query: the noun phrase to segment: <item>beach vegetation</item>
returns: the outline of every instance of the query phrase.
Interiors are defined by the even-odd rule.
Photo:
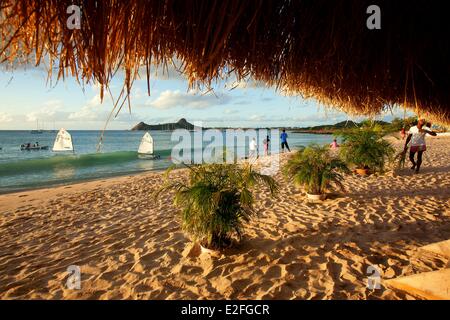
[[[413,117],[401,118],[394,118],[391,122],[387,127],[388,132],[398,132],[402,129],[408,130],[408,129],[417,124],[418,118],[417,116],[411,116]]]
[[[358,169],[364,169],[369,170],[372,172],[383,172],[387,163],[391,162],[395,151],[391,144],[383,138],[384,134],[384,131],[370,126],[363,126],[363,127],[351,130],[344,131],[340,133],[343,143],[340,148],[340,156],[343,161],[349,165],[353,165]]]
[[[248,223],[254,214],[253,205],[255,201],[254,192],[265,185],[273,196],[278,190],[278,184],[272,177],[257,172],[251,164],[223,163],[213,163],[198,165],[188,165],[189,175],[186,181],[175,181],[169,178],[171,167],[167,172],[165,184],[157,191],[156,196],[171,190],[175,192],[174,199],[174,204],[181,209],[181,223],[182,229],[203,246],[212,249],[219,249],[231,245],[233,238],[242,239],[244,225]]]
[[[344,162],[337,158],[332,156],[328,146],[322,146],[315,144],[313,144],[296,152],[288,161],[285,167],[284,173],[295,185],[303,187],[308,194],[317,195],[323,194],[333,186],[333,185],[343,189],[343,173],[348,173],[349,170]]]

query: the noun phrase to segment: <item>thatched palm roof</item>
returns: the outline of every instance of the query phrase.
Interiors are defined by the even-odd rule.
[[[127,1],[113,0],[2,0],[0,4],[0,58],[2,62],[21,63],[32,57],[38,65],[44,58],[50,60],[59,77],[73,75],[83,82],[95,80],[106,87],[115,72],[122,68],[125,72],[125,88],[129,89],[139,70],[146,65],[148,77],[152,63],[165,64],[175,57],[183,62],[183,70],[193,87],[207,83],[232,71],[239,79],[250,77],[295,94],[316,98],[320,101],[354,114],[376,114],[390,105],[402,105],[443,123],[450,124],[450,25],[444,5],[434,1],[375,1],[381,7],[382,30],[370,30],[366,28],[367,8],[374,1],[284,0],[131,0]],[[66,27],[67,7],[73,4],[80,5],[82,12],[81,30],[71,30]]]

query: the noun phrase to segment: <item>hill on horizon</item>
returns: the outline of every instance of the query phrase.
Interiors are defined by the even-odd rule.
[[[329,133],[338,130],[348,128],[359,127],[365,122],[363,121],[359,123],[351,120],[346,121],[342,121],[334,124],[328,124],[315,126],[303,127],[291,127],[287,129],[302,132],[306,132]],[[151,125],[141,122],[134,126],[131,130],[133,131],[144,130],[146,131],[151,130],[168,131],[178,129],[194,130],[196,127],[185,119],[186,118],[181,118],[179,121],[171,123],[166,123]],[[383,126],[391,125],[388,122],[378,120],[373,123]],[[275,126],[274,128],[282,128],[282,126]],[[213,127],[216,128],[228,128],[226,127]],[[260,127],[264,128],[271,129],[269,127]],[[242,127],[238,127],[241,129],[246,129]],[[203,127],[202,129],[208,129]]]
[[[180,120],[174,123],[167,123],[152,125],[147,124],[143,122],[138,123],[138,124],[131,129],[132,131],[145,130],[172,130],[179,129],[194,130],[195,126],[187,121],[185,118],[181,118]]]
[[[323,131],[334,130],[356,127],[362,126],[360,125],[365,122],[363,121],[358,123],[351,120],[346,121],[346,120],[334,124],[320,125],[318,126],[302,127],[297,130]],[[383,121],[379,120],[375,120],[374,123],[383,126],[391,124],[388,122]]]

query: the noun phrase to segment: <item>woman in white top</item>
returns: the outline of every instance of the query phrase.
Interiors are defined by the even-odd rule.
[[[437,136],[435,132],[431,131],[431,129],[425,126],[425,122],[423,119],[419,119],[418,124],[414,126],[409,129],[408,136],[405,143],[404,150],[406,152],[408,147],[408,143],[411,141],[409,158],[413,165],[411,169],[418,173],[422,162],[422,157],[423,153],[426,149],[425,137],[427,133],[433,136]],[[417,152],[417,161],[415,161],[415,155]]]

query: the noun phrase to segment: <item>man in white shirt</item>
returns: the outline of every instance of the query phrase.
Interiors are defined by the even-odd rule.
[[[252,158],[257,158],[257,150],[258,148],[257,143],[255,138],[254,137],[250,143],[249,148],[249,157]]]
[[[413,170],[417,173],[419,172],[422,161],[422,157],[423,153],[426,149],[426,145],[425,138],[426,134],[429,134],[433,136],[437,136],[435,132],[431,131],[431,129],[425,126],[425,122],[423,119],[419,119],[418,124],[414,126],[409,129],[408,136],[405,143],[404,150],[406,152],[408,147],[408,143],[411,141],[409,158],[413,165],[411,168]],[[415,161],[415,155],[417,152],[417,161]]]

